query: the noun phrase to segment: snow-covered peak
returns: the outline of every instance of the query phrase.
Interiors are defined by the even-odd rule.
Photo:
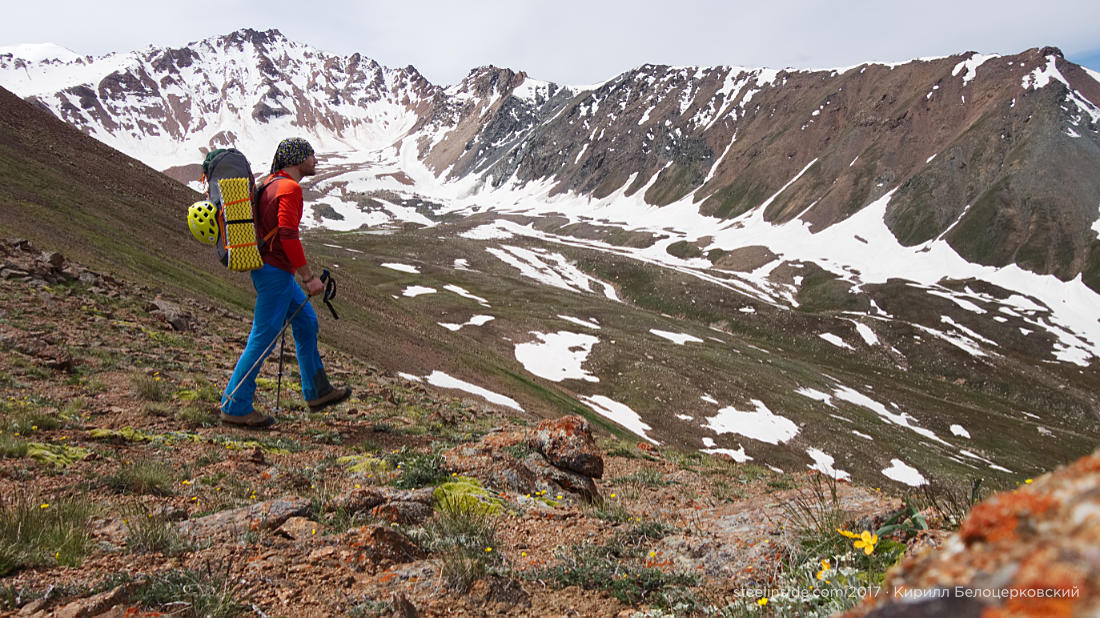
[[[9,54],[16,58],[31,62],[57,61],[64,62],[70,62],[80,58],[78,54],[64,47],[51,43],[29,43],[4,46],[0,46],[0,55]]]

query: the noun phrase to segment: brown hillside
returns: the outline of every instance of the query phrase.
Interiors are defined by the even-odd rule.
[[[101,270],[126,273],[132,278],[178,289],[207,292],[244,302],[244,278],[230,276],[215,260],[210,249],[194,241],[186,226],[186,208],[202,196],[179,183],[92,138],[6,90],[0,89],[0,188],[0,236],[25,238],[45,249],[56,250]]]

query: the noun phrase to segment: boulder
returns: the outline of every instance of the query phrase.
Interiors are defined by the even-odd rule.
[[[153,315],[161,317],[166,322],[176,331],[185,331],[190,330],[193,317],[179,306],[166,300],[159,298],[152,300],[152,304],[145,309]]]
[[[369,511],[374,516],[385,522],[403,524],[418,524],[431,517],[434,511],[432,506],[420,502],[404,501],[392,501],[375,507]]]
[[[542,490],[555,494],[562,493],[588,500],[598,499],[598,491],[590,473],[602,476],[603,466],[602,455],[596,445],[585,419],[574,416],[545,421],[529,432],[494,431],[476,443],[460,445],[443,453],[448,469],[483,481],[486,486],[519,494],[531,494]]]
[[[593,501],[599,498],[599,493],[593,479],[582,474],[568,470],[562,469],[552,465],[540,453],[533,453],[523,460],[524,466],[529,470],[541,481],[550,486],[548,491],[552,492],[554,487],[558,487],[568,493],[578,494],[587,501]],[[555,499],[557,496],[548,496]]]
[[[374,525],[351,530],[343,536],[343,541],[350,549],[345,559],[351,568],[364,568],[369,565],[403,564],[426,558],[426,553],[404,534],[388,526]]]
[[[304,517],[295,516],[288,519],[278,529],[279,532],[294,540],[300,541],[321,536],[326,528],[321,524]]]
[[[850,618],[861,616],[887,617],[924,616],[943,610],[940,615],[1025,616],[1100,616],[1100,493],[1100,451],[1097,452],[1012,491],[996,495],[975,506],[958,529],[940,548],[914,553],[887,574],[882,593],[844,615]]]
[[[592,435],[588,421],[580,416],[574,415],[555,419],[549,419],[540,423],[527,437],[527,445],[540,453],[554,466],[592,478],[602,478],[604,465],[602,455],[598,448]]]
[[[276,530],[292,517],[308,515],[310,507],[310,500],[298,497],[271,500],[248,506],[216,513],[197,519],[185,521],[176,525],[180,533],[196,538],[221,537],[262,529],[267,530]]]
[[[126,584],[108,591],[73,601],[56,610],[51,616],[67,618],[82,618],[98,616],[119,605],[126,604],[130,595],[137,586],[133,584]]]

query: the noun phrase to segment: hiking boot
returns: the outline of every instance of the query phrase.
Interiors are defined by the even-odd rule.
[[[343,401],[349,397],[351,393],[350,387],[344,386],[343,387],[333,388],[325,393],[325,394],[307,402],[311,411],[315,412],[329,406]]]
[[[232,415],[226,414],[223,410],[220,414],[220,419],[223,424],[234,425],[247,428],[264,428],[273,424],[275,420],[272,416],[254,410],[247,415]]]

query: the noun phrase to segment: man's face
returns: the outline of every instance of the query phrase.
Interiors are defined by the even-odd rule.
[[[314,175],[317,162],[317,159],[315,155],[311,155],[298,166],[300,172],[303,177]]]

